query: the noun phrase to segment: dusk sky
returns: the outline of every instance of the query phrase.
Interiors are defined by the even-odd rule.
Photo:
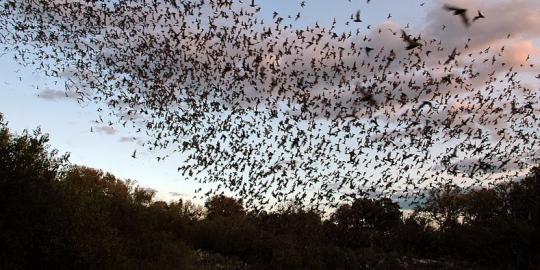
[[[92,104],[78,104],[74,98],[64,96],[64,84],[47,77],[32,66],[21,66],[14,61],[12,52],[6,51],[0,58],[0,109],[13,131],[20,132],[24,129],[33,129],[39,126],[46,133],[50,133],[51,145],[62,152],[70,152],[72,163],[102,169],[124,179],[134,179],[142,186],[155,189],[159,199],[172,200],[180,198],[192,199],[193,191],[202,185],[185,179],[177,172],[178,162],[173,158],[158,162],[155,154],[144,149],[141,145],[144,139],[130,129],[117,124],[111,126],[93,123],[97,119],[96,106]],[[301,9],[298,1],[278,0],[280,1],[258,0],[257,4],[261,6],[261,17],[271,22],[274,10],[283,16],[293,15],[302,10],[302,18],[292,27],[301,28],[312,26],[317,22],[320,26],[329,27],[335,17],[337,21],[336,30],[347,31],[352,28],[343,24],[359,9],[363,20],[360,29],[365,32],[379,30],[391,32],[387,28],[397,29],[402,28],[409,24],[410,30],[447,41],[446,46],[451,47],[455,44],[461,44],[469,37],[473,38],[470,46],[479,50],[489,46],[500,47],[502,43],[506,48],[505,60],[511,65],[516,67],[530,56],[530,63],[538,63],[540,54],[540,0],[462,0],[458,1],[400,0],[372,0],[369,5],[364,1],[346,1],[306,0],[306,7]],[[479,9],[487,18],[475,24],[469,29],[464,28],[459,19],[442,10],[443,3],[467,6],[474,15]],[[539,65],[530,72],[529,86],[537,90],[540,82],[532,77],[540,72]],[[137,151],[137,158],[130,158],[135,148]],[[446,27],[445,31],[441,31],[442,24]],[[371,25],[371,30],[366,29],[366,25]]]

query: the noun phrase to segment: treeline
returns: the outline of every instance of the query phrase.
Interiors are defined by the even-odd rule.
[[[540,269],[540,169],[533,169],[528,177],[518,182],[501,184],[493,188],[466,192],[456,187],[448,187],[433,191],[425,203],[409,215],[403,215],[397,203],[389,199],[360,199],[340,207],[324,220],[317,211],[292,206],[275,212],[251,211],[243,207],[241,200],[220,196],[210,197],[202,208],[188,201],[166,202],[155,200],[153,192],[95,169],[68,165],[67,158],[48,148],[48,137],[38,132],[16,135],[10,133],[0,116],[0,269],[320,269]]]

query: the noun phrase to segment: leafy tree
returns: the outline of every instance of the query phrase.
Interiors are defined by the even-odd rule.
[[[424,205],[420,206],[418,210],[429,215],[431,219],[439,229],[444,231],[454,228],[460,224],[460,218],[463,217],[464,209],[464,198],[462,189],[453,185],[443,185],[442,187],[431,190],[427,200]]]
[[[207,212],[207,218],[211,219],[215,217],[223,217],[238,218],[244,216],[245,212],[244,208],[242,204],[242,200],[236,200],[232,198],[220,195],[209,198],[205,204]]]
[[[386,198],[377,199],[361,198],[356,200],[351,204],[345,204],[340,206],[331,216],[327,224],[331,234],[337,242],[349,247],[367,247],[373,245],[372,236],[376,232],[387,234],[401,224],[401,212],[398,204]]]
[[[194,251],[170,232],[153,223],[152,220],[163,220],[163,213],[148,206],[152,203],[153,193],[130,182],[124,182],[109,174],[89,168],[67,165],[67,155],[59,156],[55,150],[49,150],[48,137],[37,130],[32,133],[25,131],[20,135],[12,135],[4,122],[0,120],[0,189],[3,195],[0,199],[0,239],[2,245],[0,252],[0,269],[192,269],[197,266]]]
[[[63,217],[61,211],[58,207],[61,203],[61,195],[54,188],[54,183],[66,168],[67,156],[56,156],[57,151],[53,150],[49,151],[47,144],[49,138],[38,129],[32,133],[25,131],[20,135],[16,136],[10,133],[0,113],[0,190],[2,194],[0,198],[0,240],[2,247],[0,251],[0,269],[19,269],[38,268],[43,265],[62,266],[64,254],[69,253],[69,250],[63,247],[64,236],[61,232],[63,228]]]

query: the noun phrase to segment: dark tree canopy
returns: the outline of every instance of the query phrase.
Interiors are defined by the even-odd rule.
[[[232,198],[221,195],[220,196],[216,196],[209,198],[205,205],[206,210],[207,208],[207,217],[211,218],[219,216],[220,217],[224,217],[239,218],[245,215],[245,211],[243,205],[242,200],[236,200]]]

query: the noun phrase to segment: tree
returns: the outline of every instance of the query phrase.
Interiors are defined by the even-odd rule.
[[[461,198],[463,205],[463,223],[487,226],[496,222],[496,219],[504,215],[504,203],[496,189],[492,189],[482,188],[484,189],[474,190],[464,194]]]
[[[363,198],[358,198],[351,205],[347,204],[341,205],[331,216],[329,220],[331,234],[337,238],[338,243],[351,247],[368,246],[372,245],[371,235],[375,232],[387,233],[396,228],[401,222],[401,212],[398,204],[386,198],[377,199]]]
[[[64,254],[69,254],[69,250],[63,247],[63,243],[66,239],[62,233],[64,218],[59,207],[61,203],[61,194],[53,187],[57,179],[61,175],[67,166],[67,155],[57,156],[57,151],[49,150],[48,143],[49,138],[38,129],[32,133],[25,131],[17,136],[10,133],[0,113],[0,190],[2,194],[0,198],[0,262],[0,269],[24,269],[37,268],[48,265],[54,268],[60,268],[66,263],[62,258]]]
[[[196,266],[194,252],[166,226],[158,226],[153,222],[157,221],[164,225],[168,214],[151,207],[153,200],[153,192],[137,186],[132,182],[125,182],[108,173],[86,167],[67,165],[67,155],[59,156],[55,150],[49,150],[48,137],[37,130],[32,133],[25,131],[20,135],[11,134],[0,116],[0,200],[0,269],[192,269]]]
[[[242,200],[237,200],[233,198],[228,197],[221,195],[220,195],[209,198],[205,204],[207,211],[207,218],[210,219],[217,217],[221,217],[240,218],[244,216],[245,212],[244,208],[242,204]]]
[[[431,220],[434,221],[436,226],[443,231],[454,228],[460,224],[460,220],[463,216],[464,210],[464,197],[462,189],[454,185],[445,185],[439,188],[431,190],[425,204],[418,209],[417,210],[429,215]]]

